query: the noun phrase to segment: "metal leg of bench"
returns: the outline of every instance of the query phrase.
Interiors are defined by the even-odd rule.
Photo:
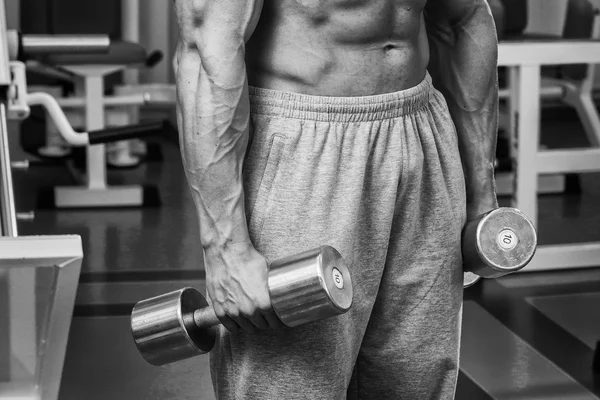
[[[515,174],[514,184],[515,188],[512,199],[513,206],[517,207],[527,215],[537,224],[537,181],[538,177],[537,158],[539,147],[540,121],[540,66],[529,66],[511,67],[511,75],[514,79],[511,83],[512,94],[511,99],[511,148],[513,167]]]
[[[86,148],[87,156],[86,181],[84,186],[70,187],[54,187],[53,197],[49,203],[53,206],[59,208],[94,208],[117,207],[140,207],[146,205],[146,190],[142,185],[120,186],[110,187],[107,183],[106,160],[106,149],[104,145],[93,145]],[[72,66],[68,68],[83,79],[79,84],[77,94],[85,97],[85,112],[86,130],[91,131],[105,128],[106,116],[104,101],[104,77],[109,73],[122,69],[123,66],[91,66]],[[154,203],[154,198],[149,202]]]

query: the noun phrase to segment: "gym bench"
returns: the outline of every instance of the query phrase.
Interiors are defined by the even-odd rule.
[[[600,40],[548,40],[546,41],[506,41],[499,44],[499,66],[506,66],[509,72],[510,90],[508,94],[511,160],[514,173],[514,191],[512,195],[512,206],[517,207],[527,215],[537,224],[537,189],[538,177],[543,174],[568,173],[583,173],[600,171],[600,147],[594,144],[591,148],[548,150],[540,150],[541,66],[576,64],[600,64]],[[600,262],[600,242],[591,242],[578,244],[544,245],[538,247],[536,255],[531,262],[523,271],[537,271],[587,267],[597,267]],[[600,132],[594,133],[600,137]]]

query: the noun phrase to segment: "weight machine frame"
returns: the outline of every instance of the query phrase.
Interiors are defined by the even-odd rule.
[[[5,352],[0,359],[0,399],[31,398],[55,400],[58,396],[71,321],[83,256],[80,236],[41,236],[19,237],[13,190],[12,173],[6,121],[11,99],[15,99],[13,77],[11,72],[5,4],[4,0],[0,0],[0,291],[3,295],[0,301],[0,339],[0,349]],[[36,269],[49,268],[55,272],[50,284],[50,297],[47,301],[48,312],[41,319],[37,314]],[[51,37],[47,37],[48,41],[44,43],[37,42],[41,47],[59,45],[60,41],[53,42]],[[39,320],[43,320],[42,331],[37,330]]]
[[[8,324],[1,323],[7,329],[9,357],[0,361],[0,369],[4,370],[3,375],[9,378],[7,382],[0,382],[0,399],[31,398],[54,400],[58,397],[69,333],[83,256],[81,240],[79,236],[33,236],[29,237],[0,237],[0,286],[8,287],[8,313],[2,313],[0,320],[8,319]],[[52,287],[46,318],[39,318],[36,303],[36,277],[33,270],[37,268],[50,268],[56,271],[55,278]],[[42,319],[44,326],[37,338],[37,319]],[[26,369],[31,379],[24,379],[19,370]]]
[[[576,149],[541,150],[539,144],[540,133],[541,87],[541,67],[547,65],[584,64],[600,64],[600,40],[556,40],[529,42],[525,41],[501,42],[499,46],[499,66],[505,66],[509,69],[510,89],[508,100],[510,112],[509,117],[510,123],[511,159],[515,175],[512,205],[520,209],[537,224],[537,187],[538,177],[543,174],[600,172],[600,147]],[[596,267],[600,265],[600,241],[575,244],[547,245],[539,246],[535,256],[529,265],[521,271],[527,272],[589,267]],[[600,141],[600,130],[596,134]]]

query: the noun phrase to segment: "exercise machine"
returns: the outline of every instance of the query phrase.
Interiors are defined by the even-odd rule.
[[[107,51],[111,40],[105,35],[85,36],[25,36],[6,29],[4,1],[0,0],[0,399],[29,398],[55,400],[58,396],[67,342],[83,256],[81,238],[77,236],[18,236],[18,219],[13,188],[12,171],[27,164],[10,158],[7,119],[21,120],[28,118],[31,105],[41,105],[46,109],[65,141],[72,146],[87,146],[132,138],[149,131],[162,129],[162,122],[84,132],[75,132],[55,98],[45,93],[28,93],[25,77],[25,65],[15,59],[47,53],[83,53]]]
[[[15,93],[14,76],[9,61],[9,42],[6,22],[4,1],[0,0],[0,399],[31,398],[57,400],[68,336],[83,255],[80,236],[53,236],[19,237],[12,181],[12,166],[8,144],[7,117],[13,113],[19,115],[19,105],[14,103]],[[105,37],[22,37],[20,42],[22,51],[42,52],[51,48],[56,51],[101,51],[109,39]]]
[[[600,40],[539,40],[537,41],[506,41],[499,44],[499,65],[507,67],[510,78],[509,107],[511,161],[514,174],[514,188],[512,196],[512,206],[518,208],[527,215],[537,224],[537,178],[545,174],[578,173],[595,172],[600,171],[600,146],[592,144],[589,148],[546,150],[540,148],[541,76],[541,66],[576,64],[600,64]],[[600,259],[600,242],[576,244],[544,245],[538,247],[536,254],[531,262],[523,271],[534,271],[589,267],[597,267]]]
[[[120,141],[147,135],[157,134],[166,130],[169,125],[163,121],[132,125],[123,125],[111,128],[92,130],[82,133],[75,132],[71,127],[71,123],[58,102],[52,95],[42,92],[28,93],[25,77],[25,65],[19,61],[10,62],[10,68],[13,78],[11,104],[11,115],[15,118],[21,119],[29,117],[30,107],[38,105],[43,107],[64,142],[73,147],[85,146],[87,151],[86,164],[86,174],[82,178],[86,186],[60,187],[54,187],[51,191],[43,192],[38,201],[38,206],[70,208],[87,208],[96,206],[111,207],[124,207],[139,206],[150,203],[159,204],[158,189],[154,186],[143,186],[137,185],[109,187],[106,183],[106,169],[103,144]],[[88,106],[86,122],[97,117]],[[88,78],[100,83],[101,79]]]
[[[65,114],[70,125],[80,127],[88,131],[94,131],[109,127],[125,126],[140,123],[137,111],[140,106],[151,104],[164,104],[173,105],[175,101],[175,88],[160,89],[153,87],[140,88],[131,84],[141,68],[150,68],[162,60],[162,52],[147,52],[130,33],[136,26],[124,30],[125,40],[110,40],[106,52],[79,52],[75,54],[54,53],[50,52],[32,59],[22,58],[29,70],[67,82],[74,87],[73,95],[65,96],[60,86],[40,86],[33,88],[37,93],[46,92],[54,97]],[[126,139],[105,145],[97,144],[85,148],[85,169],[79,168],[80,185],[69,187],[55,187],[40,196],[39,206],[43,207],[64,208],[89,208],[154,206],[159,204],[158,188],[147,185],[110,186],[107,181],[107,167],[128,168],[139,166],[141,157],[131,147],[132,143]],[[59,159],[70,156],[72,144],[64,140],[60,127],[47,123],[46,146],[39,149],[39,155],[44,158]],[[105,96],[105,77],[118,72],[123,73],[126,84],[114,88],[114,95]],[[123,7],[130,2],[124,2]]]
[[[600,116],[594,104],[594,89],[597,73],[597,65],[592,63],[585,65],[581,71],[581,76],[575,78],[568,73],[561,77],[541,77],[539,95],[543,101],[558,101],[576,110],[589,142],[596,147],[600,145]],[[576,37],[581,36],[581,32],[570,32],[578,24],[583,24],[577,20],[585,16],[592,20],[589,35],[589,40],[600,40],[600,0],[565,0],[565,24],[562,37],[534,34],[525,34],[521,32],[527,24],[526,15],[512,15],[511,10],[523,12],[527,6],[521,2],[504,2],[511,6],[506,12],[505,20],[516,26],[507,26],[506,43],[524,42],[555,42],[572,40]],[[538,194],[563,193],[568,187],[565,174],[565,173],[540,174],[537,178]],[[514,173],[497,172],[497,186],[499,195],[512,195],[514,186]],[[511,87],[514,77],[509,73],[507,77],[507,87],[499,91],[500,98],[511,102]],[[510,130],[510,103],[505,111],[500,114],[500,128],[506,131]],[[554,66],[569,64],[579,64],[568,58],[568,62],[552,64]],[[524,21],[511,21],[520,18]]]

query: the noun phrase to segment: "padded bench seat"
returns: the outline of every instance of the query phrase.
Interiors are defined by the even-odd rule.
[[[40,61],[47,64],[54,65],[128,65],[145,64],[148,56],[146,49],[140,44],[126,41],[112,40],[107,53],[71,54],[62,54],[50,55],[43,57]]]
[[[516,35],[505,35],[501,40],[501,42],[516,42],[545,41],[559,41],[557,40],[565,41],[559,35],[555,35],[535,33],[523,33]]]

